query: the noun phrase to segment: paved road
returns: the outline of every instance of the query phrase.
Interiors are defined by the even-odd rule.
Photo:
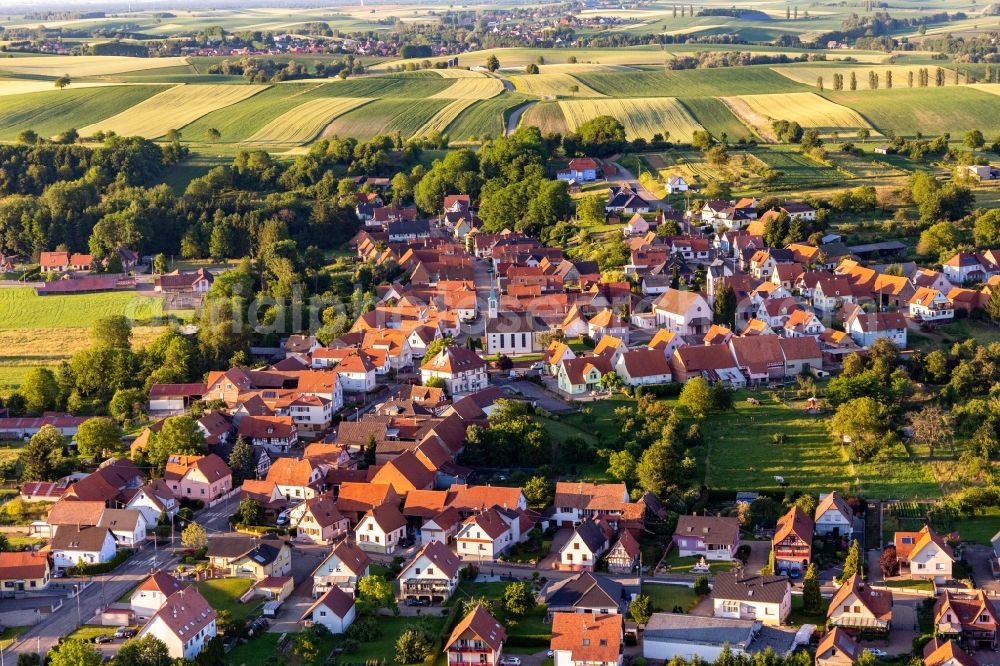
[[[93,582],[76,597],[67,599],[62,608],[29,629],[18,641],[7,648],[6,653],[16,654],[40,651],[43,656],[58,643],[59,639],[71,633],[79,624],[88,623],[103,606],[116,600],[147,577],[154,568],[154,550],[148,547],[137,553],[109,575],[92,577]],[[160,549],[156,564],[161,568],[169,568],[177,562],[177,556]],[[60,582],[74,582],[72,578]]]
[[[508,119],[506,133],[508,135],[512,134],[517,128],[520,122],[522,115],[531,107],[537,104],[537,100],[535,101],[530,101],[514,110]]]
[[[664,201],[644,187],[632,173],[619,162],[613,161],[618,171],[616,176],[608,179],[608,184],[628,184],[636,189],[640,197],[649,202],[653,209],[662,209],[667,207]],[[612,159],[617,161],[617,157]]]

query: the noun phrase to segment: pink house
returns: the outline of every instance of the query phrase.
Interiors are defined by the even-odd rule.
[[[208,503],[229,493],[233,487],[231,470],[219,456],[211,454],[207,456],[181,455],[173,455],[168,459],[164,479],[175,496],[179,498],[197,499]]]

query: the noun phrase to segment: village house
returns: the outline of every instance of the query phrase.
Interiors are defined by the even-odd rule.
[[[679,557],[703,557],[707,560],[722,561],[730,561],[734,559],[739,546],[740,528],[738,518],[707,516],[683,515],[678,517],[677,525],[671,540]]]
[[[542,349],[537,337],[550,329],[540,318],[526,312],[517,312],[507,311],[499,312],[491,310],[491,314],[487,319],[485,326],[485,350],[488,355],[501,355],[514,356],[538,353]]]
[[[308,500],[320,495],[325,488],[325,480],[326,466],[311,459],[279,458],[270,466],[267,476],[267,481],[274,484],[279,495],[284,497],[288,502],[295,501]]]
[[[642,644],[642,653],[645,658],[666,663],[676,659],[688,661],[698,657],[702,663],[713,663],[726,651],[745,658],[762,657],[762,653],[772,653],[777,657],[787,657],[798,644],[795,632],[764,625],[761,621],[711,617],[701,617],[684,613],[654,613],[644,628]]]
[[[494,506],[465,519],[455,535],[456,551],[464,560],[494,562],[520,539],[520,514],[515,510]]]
[[[955,640],[950,640],[940,637],[934,637],[923,647],[923,666],[980,666],[980,662],[972,657],[961,648]]]
[[[641,551],[640,544],[630,530],[622,529],[616,542],[611,546],[606,557],[608,572],[624,575],[634,573],[639,567],[641,563]]]
[[[937,599],[934,606],[934,624],[937,635],[958,640],[974,649],[996,650],[998,646],[998,628],[1000,621],[996,610],[982,589],[966,590],[959,592],[946,589]]]
[[[308,624],[324,626],[331,634],[343,634],[352,624],[356,615],[355,597],[338,587],[334,586],[326,590],[321,597],[311,605],[301,617],[299,621],[304,621]]]
[[[322,544],[328,544],[348,533],[351,522],[338,511],[335,500],[330,495],[324,495],[306,500],[290,510],[289,515],[289,525],[296,528],[295,541]]]
[[[153,636],[164,643],[171,658],[193,660],[217,634],[216,620],[217,614],[195,587],[188,587],[177,591],[170,595],[149,621],[140,630],[137,637]]]
[[[256,580],[261,580],[270,576],[285,576],[291,571],[291,548],[285,540],[269,536],[260,537],[243,534],[234,535],[218,535],[209,540],[208,548],[206,554],[210,564],[213,568],[223,571],[225,575],[237,577],[250,577]]]
[[[845,328],[855,342],[861,347],[868,348],[878,337],[886,337],[899,348],[905,348],[907,343],[907,325],[904,316],[897,312],[879,312],[867,313],[857,307],[848,317],[845,323]]]
[[[147,523],[143,515],[140,511],[132,509],[105,509],[98,527],[110,530],[118,548],[139,548],[145,542],[147,534]]]
[[[609,530],[606,524],[592,519],[587,519],[576,526],[571,536],[559,549],[559,567],[564,570],[581,571],[594,571],[598,560],[609,548]]]
[[[581,158],[574,158],[570,160],[567,168],[557,172],[557,179],[563,181],[575,181],[579,183],[596,181],[600,168],[598,161],[589,157],[583,157]]]
[[[557,373],[557,383],[559,390],[571,396],[581,395],[600,389],[600,382],[602,377],[613,369],[609,359],[604,356],[581,356],[570,359],[565,359],[560,363]]]
[[[669,288],[656,300],[653,308],[658,326],[680,335],[703,335],[712,324],[712,311],[705,299],[697,292],[680,290]]]
[[[313,596],[317,597],[331,587],[336,586],[353,593],[359,580],[369,574],[371,561],[370,557],[353,542],[348,539],[344,539],[337,543],[327,556],[312,573],[313,585]]]
[[[280,454],[286,453],[298,443],[298,427],[292,416],[270,416],[264,415],[254,416],[248,415],[240,418],[238,424],[238,431],[240,436],[249,441],[255,446],[265,448],[269,453]]]
[[[938,583],[942,583],[950,579],[952,574],[952,566],[956,558],[950,546],[932,529],[926,525],[918,532],[895,532],[893,540],[898,561],[902,567],[907,567],[911,577],[931,579]]]
[[[168,486],[176,498],[196,499],[208,504],[232,491],[232,473],[228,466],[220,457],[213,453],[206,456],[174,455],[168,458],[164,478]]]
[[[169,597],[182,588],[180,582],[166,571],[157,571],[145,579],[130,595],[130,607],[136,619],[140,621],[148,620],[164,605]]]
[[[154,291],[165,293],[185,293],[202,294],[207,293],[214,282],[214,275],[203,267],[193,272],[184,273],[178,270],[157,276],[154,281]]]
[[[831,631],[827,632],[820,641],[816,649],[815,662],[816,666],[852,666],[861,655],[862,649],[855,639],[846,631],[838,627],[834,627]]]
[[[15,595],[28,591],[41,591],[46,589],[50,581],[51,571],[47,554],[28,551],[7,551],[0,553],[0,597]]]
[[[893,611],[893,600],[891,591],[886,589],[877,590],[866,584],[858,573],[840,585],[830,602],[827,612],[828,622],[833,626],[851,630],[866,631],[888,631],[891,627]]]
[[[623,640],[622,625],[622,616],[615,614],[601,615],[574,613],[555,613],[553,617],[550,647],[553,653],[554,666],[621,666]]]
[[[844,498],[836,492],[821,495],[814,516],[815,533],[821,535],[849,536],[853,532],[854,522],[854,516],[853,511]]]
[[[132,497],[126,503],[125,508],[139,510],[146,520],[147,525],[156,525],[162,516],[169,519],[176,515],[179,509],[179,501],[165,480],[158,479],[138,489]]]
[[[634,349],[621,354],[615,366],[615,371],[625,384],[629,386],[636,386],[650,384],[662,384],[671,382],[672,378],[671,369],[667,358],[662,351],[655,349]]]
[[[460,572],[463,567],[461,559],[442,543],[435,541],[426,544],[402,570],[397,578],[400,599],[419,599],[434,604],[438,604],[449,599],[458,585]]]
[[[598,615],[615,614],[626,614],[631,597],[622,584],[607,576],[588,572],[581,572],[563,579],[554,581],[545,588],[544,600],[549,618],[556,613],[585,613]]]
[[[945,321],[954,319],[954,303],[942,292],[932,288],[919,287],[909,302],[909,315],[916,321],[924,322]]]
[[[787,576],[780,576],[739,572],[718,573],[713,580],[711,596],[713,603],[713,613],[715,617],[748,620],[756,620],[771,626],[783,624],[791,611],[791,586]]]
[[[50,553],[55,570],[64,570],[80,563],[87,565],[109,562],[114,558],[116,551],[116,545],[115,538],[107,527],[92,526],[61,525],[50,543]]]
[[[506,634],[503,626],[487,611],[481,605],[477,605],[474,610],[467,614],[456,626],[445,644],[448,664],[480,664],[486,666],[499,666]]]
[[[486,363],[474,351],[453,345],[448,345],[432,358],[425,359],[420,369],[422,383],[426,383],[435,377],[444,381],[449,394],[454,395],[474,392],[485,389],[488,385],[488,379],[486,371]]]
[[[778,520],[772,540],[773,564],[775,573],[789,574],[794,578],[804,573],[811,560],[814,531],[813,519],[806,514],[797,504]]]
[[[682,175],[669,175],[665,182],[666,193],[671,194],[689,191],[688,184]]]
[[[604,484],[581,482],[560,481],[556,483],[552,518],[558,526],[571,527],[592,517],[620,517],[629,503],[629,493],[625,484]]]
[[[39,259],[39,268],[42,273],[65,273],[71,271],[88,271],[92,269],[93,265],[93,260],[91,254],[72,253],[61,251],[56,251],[52,252],[41,252]]]
[[[383,504],[371,508],[356,525],[354,531],[356,544],[363,550],[385,554],[390,554],[398,548],[406,533],[406,521],[395,505],[389,504]]]

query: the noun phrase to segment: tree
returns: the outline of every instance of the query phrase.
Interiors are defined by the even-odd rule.
[[[103,659],[102,655],[92,644],[80,639],[66,639],[47,655],[51,666],[101,666]]]
[[[608,475],[621,482],[631,482],[635,477],[636,473],[637,461],[631,452],[627,450],[611,452],[608,458]]]
[[[553,485],[542,476],[533,476],[523,485],[523,492],[527,501],[529,506],[533,508],[544,508],[549,504],[553,496]]]
[[[1000,209],[992,209],[977,217],[974,223],[973,231],[975,243],[978,247],[994,247],[1000,245]]]
[[[38,367],[31,369],[26,375],[18,392],[24,398],[25,408],[29,414],[37,415],[56,408],[60,394],[60,388],[51,369]]]
[[[233,475],[234,486],[241,485],[244,480],[253,479],[257,478],[257,469],[253,447],[241,434],[234,444],[228,459],[228,464]]]
[[[521,616],[525,615],[533,609],[535,605],[535,599],[530,584],[525,581],[518,581],[509,584],[505,587],[501,600],[503,608],[511,615],[516,616]]]
[[[423,385],[427,387],[432,388],[446,389],[447,385],[444,379],[440,377],[431,377],[424,381]]]
[[[54,426],[46,424],[29,440],[26,447],[20,452],[19,459],[22,465],[21,479],[35,481],[46,481],[51,479],[55,472],[56,464],[61,461],[62,452],[66,445],[65,437]]]
[[[263,513],[262,508],[259,502],[254,498],[247,496],[241,500],[238,510],[239,521],[244,525],[259,525]]]
[[[895,546],[887,546],[882,552],[879,559],[879,565],[884,577],[889,577],[897,575],[899,570],[899,565],[897,557],[897,552]]]
[[[855,460],[863,460],[872,456],[878,451],[880,438],[887,430],[887,417],[885,407],[872,397],[864,396],[842,402],[828,424],[832,433],[843,439],[845,435],[850,441],[849,447]]]
[[[620,151],[625,145],[627,139],[624,127],[621,122],[612,116],[602,115],[590,119],[581,124],[576,130],[576,134],[579,138],[580,149],[586,153],[600,157],[611,155]]]
[[[807,569],[803,582],[803,608],[806,612],[813,613],[821,612],[823,602],[817,573],[815,563],[810,563]]]
[[[17,142],[22,144],[31,145],[38,143],[39,137],[36,131],[28,129],[20,131],[16,138]]]
[[[163,467],[168,457],[172,455],[195,455],[204,454],[206,450],[204,434],[199,428],[196,420],[192,416],[183,415],[168,418],[164,421],[161,430],[153,435],[147,449],[147,458],[150,464],[156,467]]]
[[[532,75],[533,74],[539,74],[539,68],[537,64],[532,63],[526,66],[526,74]]]
[[[970,129],[965,133],[963,142],[965,146],[974,151],[980,150],[985,144],[985,138],[982,132],[977,129]]]
[[[221,140],[222,135],[219,129],[213,127],[209,128],[207,132],[209,140],[215,142]]]
[[[698,576],[695,580],[693,588],[694,593],[699,596],[704,596],[710,593],[710,588],[707,576]]]
[[[167,646],[159,639],[152,635],[147,635],[142,637],[131,639],[122,644],[116,653],[113,662],[113,666],[165,666],[171,662]]]
[[[98,459],[110,457],[124,452],[125,448],[122,441],[122,432],[116,423],[109,418],[104,417],[90,418],[80,425],[76,438],[78,452],[81,456]]]
[[[490,72],[494,72],[500,69],[500,64],[499,60],[496,55],[491,54],[486,61],[486,67]]]
[[[854,666],[876,666],[878,661],[874,653],[866,649],[862,649],[854,661]]]
[[[359,580],[357,586],[357,597],[377,608],[394,608],[396,607],[394,594],[392,584],[388,581],[378,575],[368,575]]]
[[[1000,288],[993,288],[986,305],[986,311],[994,321],[1000,321]]]
[[[67,73],[62,76],[57,78],[54,82],[55,87],[61,90],[65,88],[71,84],[71,78]]]
[[[633,599],[629,612],[631,617],[638,624],[643,625],[647,623],[650,619],[653,611],[650,597],[644,594],[640,594]]]
[[[954,434],[953,423],[950,413],[935,405],[927,405],[917,412],[910,415],[909,424],[912,430],[912,439],[917,443],[922,444],[928,447],[928,457],[933,458],[937,448],[945,446],[951,442]]]
[[[130,321],[123,315],[115,315],[108,317],[100,318],[93,323],[90,329],[90,337],[93,347],[112,349],[129,349],[131,345],[131,338],[132,334]]]
[[[713,304],[713,323],[720,324],[730,327],[734,325],[737,306],[737,299],[734,289],[730,286],[720,282],[719,287],[717,288]]]
[[[176,143],[180,141],[181,137],[181,131],[175,128],[171,128],[165,133],[164,138],[167,142]]]
[[[137,419],[142,415],[144,406],[146,403],[146,392],[138,388],[127,389],[123,388],[117,390],[114,394],[108,406],[109,413],[116,421],[121,422],[131,419]]]
[[[377,448],[378,444],[377,440],[373,434],[370,434],[366,443],[364,450],[364,462],[369,468],[375,465],[377,461]]]
[[[602,375],[599,382],[602,389],[608,391],[612,392],[619,389],[624,385],[622,379],[616,372],[612,370]]]
[[[711,407],[711,399],[710,388],[707,381],[701,377],[694,377],[687,382],[681,392],[678,401],[678,406],[690,417],[697,420],[704,419]]]
[[[431,645],[422,631],[414,627],[405,630],[396,641],[395,648],[395,654],[396,662],[402,664],[411,664],[423,661],[432,650]],[[495,56],[490,56],[491,59],[495,59]]]
[[[577,200],[576,215],[579,221],[586,225],[596,225],[605,223],[605,213],[604,203],[599,196],[586,196]]]
[[[843,566],[843,572],[836,578],[840,582],[846,581],[851,577],[860,571],[861,560],[860,557],[860,548],[857,540],[852,540],[852,542]]]
[[[185,527],[181,535],[181,542],[184,547],[191,549],[198,550],[207,547],[208,543],[208,537],[205,528],[197,523],[193,522]]]

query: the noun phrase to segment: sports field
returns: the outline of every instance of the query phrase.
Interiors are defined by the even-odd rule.
[[[558,103],[566,119],[568,129],[574,130],[589,119],[603,115],[610,115],[619,120],[625,128],[626,138],[630,140],[641,137],[649,140],[656,134],[682,141],[689,141],[693,132],[703,129],[683,105],[674,98],[643,98],[611,100],[599,99],[577,100],[563,100]]]
[[[88,136],[100,131],[113,131],[122,136],[142,136],[148,138],[157,138],[172,129],[179,129],[210,112],[235,104],[266,89],[263,85],[196,85],[175,86],[107,119],[83,127],[79,130],[81,135]]]

